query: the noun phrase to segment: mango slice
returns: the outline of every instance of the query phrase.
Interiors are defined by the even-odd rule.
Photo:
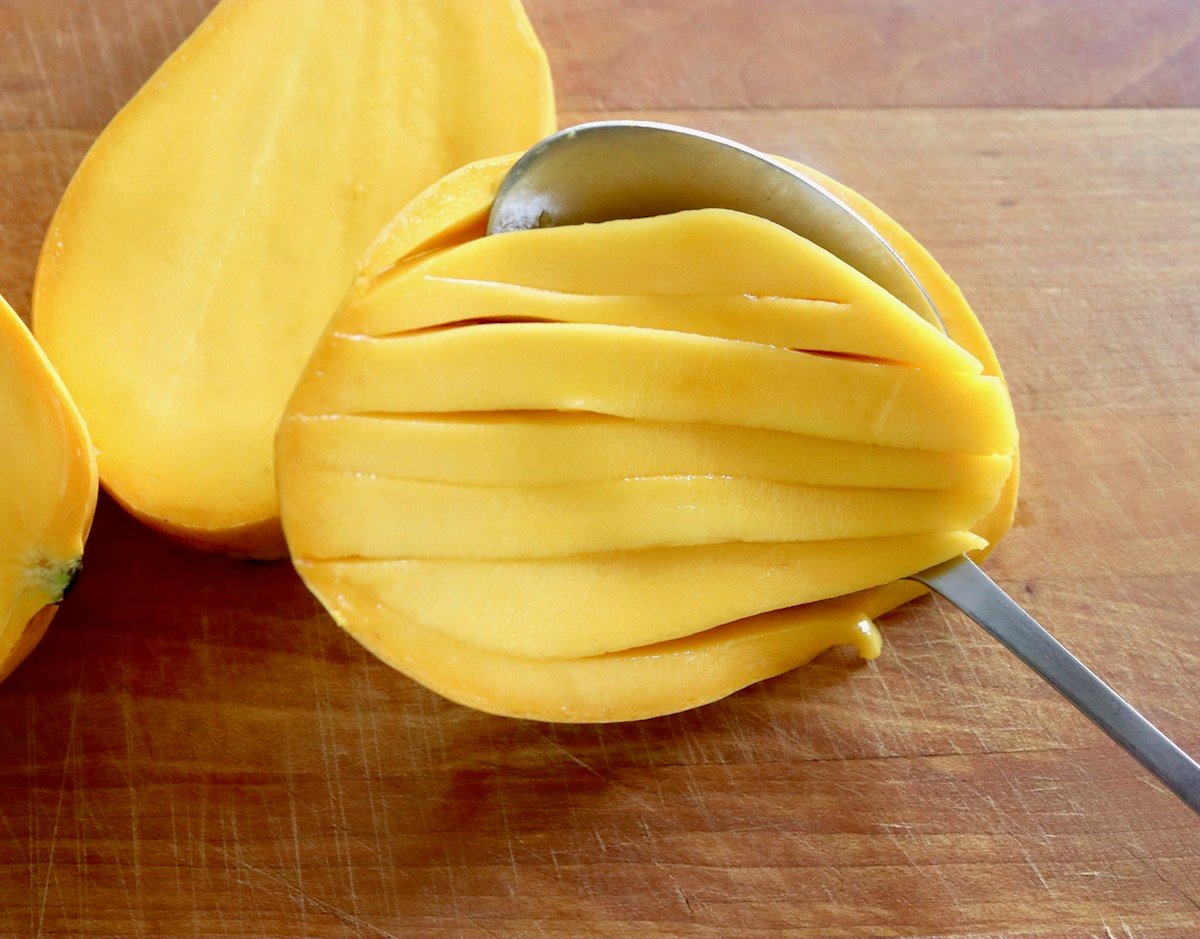
[[[80,568],[84,545],[95,511],[98,482],[93,449],[81,417],[56,372],[14,311],[0,298],[0,681],[11,673],[37,644]]]
[[[347,557],[497,559],[557,558],[581,554],[673,546],[842,540],[967,529],[995,503],[999,490],[915,490],[803,486],[739,477],[701,476],[631,477],[603,482],[541,487],[479,487],[383,478],[311,468],[288,489],[293,510],[306,516],[305,523],[289,537],[293,553],[300,558],[333,559]]]
[[[685,636],[762,612],[855,592],[966,551],[982,548],[986,543],[968,532],[958,531],[871,539],[789,543],[734,542],[630,552],[594,553],[542,560],[406,560],[296,561],[298,570],[322,596],[334,597],[349,590],[368,595],[411,621],[466,643],[508,655],[539,659],[568,659],[624,650]],[[645,616],[646,599],[653,597],[670,600],[655,604],[652,617]],[[870,567],[861,563],[864,555],[873,559]]]
[[[906,489],[997,489],[1011,473],[1012,457],[1004,454],[977,455],[879,446],[753,428],[704,424],[674,424],[585,413],[540,412],[535,416],[495,412],[430,415],[292,415],[288,420],[307,424],[294,441],[309,466],[392,478],[490,486],[542,486],[637,477],[686,475],[745,477],[788,483]],[[529,461],[530,452],[540,453],[539,461]]]
[[[297,570],[338,622],[380,657],[449,698],[492,712],[553,722],[640,719],[701,704],[802,663],[834,644],[853,644],[867,658],[880,652],[873,618],[922,592],[903,576],[968,550],[980,557],[1008,529],[1015,498],[1017,433],[1008,394],[987,340],[952,283],[909,237],[857,195],[832,187],[884,231],[931,291],[948,324],[948,337],[820,248],[763,220],[718,209],[482,238],[486,212],[511,158],[467,166],[417,197],[368,251],[353,289],[327,329],[293,394],[277,437],[278,482],[284,527]]]
[[[589,248],[594,237],[585,226],[557,229],[551,239],[534,232],[518,232],[496,244],[479,240],[435,256],[422,266],[420,276],[399,278],[355,299],[341,315],[338,328],[376,336],[426,329],[464,319],[530,318],[551,321],[649,327],[730,339],[744,339],[787,348],[826,351],[980,373],[980,363],[931,324],[907,315],[899,301],[819,248],[758,217],[719,212],[701,212],[684,227],[662,217],[618,223],[602,254]],[[723,264],[706,266],[709,254],[693,250],[696,242],[723,241]],[[606,285],[622,284],[622,294],[605,294]],[[644,264],[649,253],[659,260],[655,267]]]
[[[505,323],[386,339],[329,337],[322,349],[325,372],[299,385],[291,405],[292,413],[407,413],[535,410],[582,411],[649,420],[756,427],[890,446],[984,454],[1011,452],[1017,434],[1003,385],[995,377],[937,369],[923,369],[805,353],[750,342],[723,340],[649,328],[572,324]]]
[[[334,619],[343,624],[353,623],[352,635],[380,659],[449,699],[482,711],[549,722],[596,723],[647,718],[697,707],[806,663],[835,645],[853,646],[866,660],[879,656],[882,638],[869,617],[859,612],[859,595],[754,616],[684,638],[607,654],[552,661],[502,654],[420,627],[405,615],[379,602],[371,593],[347,586],[323,600]]]
[[[200,546],[252,557],[284,554],[274,483],[272,439],[285,402],[327,319],[349,287],[363,251],[400,206],[445,173],[478,158],[523,148],[555,128],[548,64],[518,0],[407,0],[224,0],[118,115],[93,146],[65,195],[46,238],[35,287],[34,329],[86,417],[98,448],[102,480],[118,501],[148,524]]]

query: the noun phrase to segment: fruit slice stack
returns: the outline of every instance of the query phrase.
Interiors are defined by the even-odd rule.
[[[411,204],[369,253],[354,289],[327,329],[291,399],[276,445],[284,533],[298,571],[340,624],[384,659],[448,697],[488,711],[547,720],[618,720],[651,716],[707,702],[845,642],[877,655],[880,638],[869,618],[914,594],[908,587],[874,588],[995,539],[1013,469],[1017,433],[1006,388],[994,369],[853,269],[799,236],[757,217],[713,209],[481,238],[483,217],[508,161],[490,161],[449,176]],[[971,316],[960,301],[950,322]]]

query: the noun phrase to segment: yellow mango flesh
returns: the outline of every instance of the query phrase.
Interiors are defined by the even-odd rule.
[[[753,428],[705,424],[675,424],[586,413],[541,412],[535,417],[494,412],[429,416],[293,415],[289,420],[307,425],[294,440],[306,464],[316,468],[362,473],[374,476],[487,486],[546,486],[634,477],[692,475],[742,477],[797,484],[905,489],[997,489],[1011,473],[1012,457],[1004,454],[977,455],[887,447]],[[538,461],[528,459],[531,452],[539,453]]]
[[[1012,451],[1016,434],[1003,385],[994,377],[796,352],[785,348],[643,328],[600,325],[508,323],[384,339],[329,336],[322,348],[324,371],[299,385],[291,406],[300,413],[356,414],[501,411],[584,411],[646,420],[756,427],[889,446],[983,454]],[[553,361],[555,369],[538,367]]]
[[[739,542],[825,541],[967,529],[996,502],[998,491],[868,489],[849,487],[808,487],[747,478],[712,476],[632,477],[601,482],[541,487],[480,487],[382,478],[313,468],[289,488],[289,500],[305,521],[289,538],[293,554],[306,559],[391,558],[531,559],[669,546],[712,545]]]
[[[225,0],[118,115],[90,151],[62,201],[46,239],[35,288],[34,329],[85,414],[97,445],[103,482],[116,498],[146,522],[198,545],[255,557],[283,554],[274,481],[272,438],[289,394],[322,328],[352,282],[359,258],[397,208],[443,174],[472,160],[525,147],[553,129],[555,121],[548,66],[518,0],[408,0]]]
[[[608,654],[557,660],[545,660],[501,654],[419,626],[401,612],[384,605],[368,591],[343,584],[323,600],[332,615],[368,649],[384,661],[452,700],[483,711],[550,722],[607,722],[647,718],[696,707],[803,664],[835,645],[854,646],[865,659],[879,655],[881,640],[860,595],[776,611],[730,623],[693,636]]]
[[[56,608],[77,573],[96,504],[97,472],[91,444],[80,416],[56,373],[16,313],[0,298],[0,680],[7,676],[30,652],[43,635]]]
[[[481,238],[487,208],[510,160],[469,166],[421,195],[370,249],[354,288],[322,339],[293,396],[276,440],[284,527],[299,572],[339,623],[385,660],[452,699],[489,711],[546,720],[606,721],[648,717],[700,704],[802,663],[833,644],[853,644],[867,657],[879,653],[872,618],[921,592],[900,577],[965,551],[983,552],[1009,525],[1015,492],[1016,424],[993,354],[951,282],[905,233],[874,220],[923,278],[947,320],[949,338],[806,240],[758,219],[718,210]]]
[[[349,304],[339,318],[339,330],[366,336],[388,335],[470,320],[525,318],[578,323],[644,327],[807,350],[817,350],[978,373],[981,364],[933,326],[909,316],[897,299],[844,265],[830,264],[827,253],[806,240],[792,239],[764,219],[727,212],[701,213],[684,226],[663,218],[632,221],[614,226],[601,253],[594,250],[594,234],[585,226],[557,229],[552,239],[535,232],[514,234],[497,243],[480,239],[429,259],[420,276],[385,279]],[[695,248],[723,237],[722,263],[705,267],[696,263]],[[655,266],[644,263],[649,254],[657,260]],[[623,292],[605,293],[616,283]]]
[[[762,612],[855,592],[986,544],[963,530],[881,538],[807,542],[727,542],[685,547],[584,554],[539,560],[402,560],[296,561],[300,573],[322,596],[335,597],[346,588],[365,592],[414,623],[431,622],[448,637],[497,652],[526,658],[569,659],[623,650],[686,636]],[[648,618],[647,598],[661,598]]]

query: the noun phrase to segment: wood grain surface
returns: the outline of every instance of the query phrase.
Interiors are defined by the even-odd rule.
[[[689,714],[624,726],[548,726],[489,717],[443,701],[381,665],[335,627],[285,564],[244,564],[185,549],[143,528],[103,500],[80,584],[31,659],[0,687],[0,936],[495,937],[1091,937],[1149,939],[1200,936],[1200,821],[979,630],[943,604],[925,599],[885,620],[885,656],[868,665],[837,649],[804,668]],[[1200,112],[1176,107],[1200,105],[1200,6],[1192,2],[909,2],[528,0],[557,72],[565,120],[634,112],[717,131],[813,163],[877,201],[921,238],[965,289],[993,338],[1012,386],[1023,438],[1024,484],[1017,525],[989,564],[992,574],[1067,644],[1193,753],[1200,752],[1200,496]],[[40,238],[65,184],[98,130],[212,4],[198,0],[0,0],[0,290],[25,315]]]

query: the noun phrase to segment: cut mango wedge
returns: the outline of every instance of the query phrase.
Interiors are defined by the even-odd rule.
[[[80,568],[84,544],[93,519],[97,496],[97,471],[92,447],[83,421],[58,376],[15,312],[0,298],[0,680],[12,672],[37,644]]]
[[[879,656],[882,638],[870,617],[915,597],[920,590],[901,585],[888,589],[879,603],[863,593],[758,615],[680,639],[607,654],[549,661],[498,653],[419,626],[403,613],[385,605],[371,594],[349,588],[328,596],[326,606],[340,624],[354,624],[350,631],[369,651],[442,695],[470,707],[507,716],[562,723],[609,722],[647,718],[680,711],[715,701],[749,685],[802,665],[835,645],[853,646],[865,660]]]
[[[741,477],[818,486],[853,486],[901,489],[997,489],[1011,473],[1012,457],[1003,454],[977,455],[885,447],[753,428],[706,424],[678,424],[626,419],[588,413],[494,412],[379,417],[339,414],[308,416],[294,413],[288,420],[306,424],[294,437],[308,466],[374,476],[490,486],[545,486],[636,477],[695,475]]]
[[[948,325],[948,336],[821,248],[762,219],[718,209],[484,237],[485,213],[512,158],[476,164],[448,177],[417,198],[369,250],[349,296],[329,325],[294,391],[276,440],[283,525],[297,570],[339,623],[384,660],[452,699],[491,712],[543,720],[604,721],[645,718],[709,702],[844,643],[872,658],[880,649],[872,618],[921,593],[905,576],[966,551],[980,557],[1009,527],[1015,497],[1017,432],[1008,393],[985,337],[956,289],[917,244],[861,198],[820,178],[882,229],[931,292]]]
[[[272,440],[285,403],[321,330],[349,287],[362,253],[397,209],[443,174],[475,159],[525,147],[555,128],[548,64],[518,0],[354,0],[224,0],[115,118],[87,155],[54,217],[41,257],[34,299],[34,330],[71,390],[95,437],[104,485],[143,521],[193,544],[241,555],[272,557],[284,554],[275,493]]]
[[[587,225],[509,234],[498,242],[479,240],[431,257],[416,274],[379,285],[347,307],[339,319],[339,329],[377,337],[471,320],[508,318],[641,327],[758,342],[786,348],[846,354],[975,373],[982,371],[976,359],[877,285],[859,275],[824,250],[761,218],[720,211],[703,211],[683,226],[669,216],[612,223],[601,252],[596,250],[596,235]],[[721,252],[721,263],[713,264],[714,246]],[[654,267],[644,262],[649,254],[657,259]],[[620,295],[604,292],[620,284]]]
[[[654,329],[600,325],[511,323],[469,327],[388,339],[328,337],[321,347],[323,371],[299,385],[289,408],[291,414],[389,414],[496,411],[584,411],[645,420],[745,426],[897,447],[980,454],[1011,453],[1017,435],[1003,384],[992,376],[816,355],[748,342],[716,339]]]
[[[993,507],[999,490],[913,490],[803,486],[741,477],[687,476],[635,477],[603,482],[537,487],[483,487],[391,479],[313,468],[288,490],[292,506],[306,517],[302,530],[291,536],[292,551],[300,558],[374,557],[385,558],[531,559],[670,546],[845,540],[966,529]]]
[[[851,593],[911,572],[913,564],[925,566],[985,545],[979,537],[962,531],[885,538],[795,543],[732,543],[516,561],[410,560],[299,561],[296,566],[321,596],[335,596],[348,590],[378,598],[381,603],[425,628],[497,652],[529,658],[566,659],[624,650],[685,636],[762,612]],[[862,564],[863,556],[872,558],[872,566]]]

